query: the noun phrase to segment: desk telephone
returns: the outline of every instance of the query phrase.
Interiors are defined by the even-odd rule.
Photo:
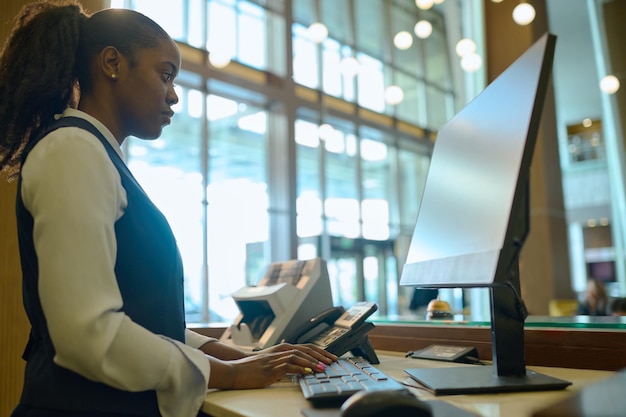
[[[350,352],[356,356],[361,356],[373,364],[378,364],[379,360],[366,334],[375,327],[372,323],[364,321],[379,308],[375,302],[359,302],[346,310],[341,306],[330,308],[313,317],[294,331],[292,335],[283,339],[283,342],[294,343],[312,343],[338,356]]]
[[[326,263],[321,257],[307,260],[293,260],[272,263],[256,286],[247,286],[237,290],[232,297],[241,311],[232,325],[227,328],[220,340],[254,350],[263,349],[281,342],[298,343],[313,343],[336,355],[340,356],[349,351],[375,364],[379,362],[366,334],[375,326],[364,321],[379,308],[372,302],[360,302],[346,310],[342,307],[334,307]]]

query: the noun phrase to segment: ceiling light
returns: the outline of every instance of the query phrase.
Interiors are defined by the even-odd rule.
[[[307,30],[307,35],[312,41],[316,43],[320,43],[326,39],[328,35],[328,30],[324,24],[317,22],[310,25]]]
[[[474,54],[476,52],[477,48],[475,43],[472,39],[464,38],[459,41],[456,45],[455,49],[458,56],[462,57],[470,54]]]
[[[417,22],[417,23],[414,27],[414,32],[419,38],[423,39],[428,38],[432,33],[432,29],[433,31],[432,25],[429,21],[425,20],[421,20]]]
[[[431,8],[433,6],[434,2],[433,0],[415,0],[415,3],[417,7],[423,10],[427,10]]]
[[[387,87],[384,94],[385,100],[387,104],[392,105],[396,105],[402,102],[404,97],[403,90],[398,86],[392,85]]]
[[[217,68],[223,68],[229,65],[232,59],[232,54],[224,51],[214,51],[209,53],[209,63],[213,66]]]
[[[467,72],[474,72],[478,70],[482,65],[482,59],[477,53],[473,53],[464,56],[461,58],[461,62],[460,64],[462,69]]]
[[[402,31],[397,33],[394,37],[394,44],[398,49],[405,50],[411,47],[413,42],[413,40],[412,36],[409,32],[405,31]]]
[[[522,2],[515,7],[513,11],[513,19],[517,24],[522,26],[527,25],[533,21],[535,17],[536,13],[534,7],[528,3]]]
[[[612,75],[607,75],[601,79],[600,84],[600,89],[604,92],[608,94],[614,94],[619,90],[620,86],[620,81],[616,76]]]

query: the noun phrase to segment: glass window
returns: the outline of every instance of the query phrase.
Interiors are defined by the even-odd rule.
[[[444,30],[445,30],[441,16],[431,12],[430,17],[431,22],[433,25],[433,31],[429,38],[424,42],[425,48],[425,55],[424,60],[426,67],[426,76],[429,82],[433,82],[443,89],[451,89],[451,76],[450,72],[451,64],[449,58],[449,53],[446,36]]]
[[[238,24],[238,60],[242,63],[255,68],[263,69],[267,67],[266,56],[266,49],[265,12],[263,8],[250,3],[243,2],[239,2],[239,8],[240,12]]]
[[[411,141],[403,141],[401,145],[398,149],[398,159],[399,181],[398,199],[400,207],[400,224],[402,229],[407,231],[410,239],[417,217],[430,162],[430,152],[426,149],[419,146]]]
[[[362,192],[361,211],[363,234],[364,239],[379,240],[386,240],[390,238],[390,202],[395,201],[395,182],[396,174],[393,170],[394,166],[395,154],[392,147],[387,144],[384,136],[381,132],[368,128],[362,128],[360,143],[361,169],[362,175],[361,182]]]
[[[340,69],[341,56],[340,49],[340,44],[335,40],[327,38],[323,43],[323,65],[322,69],[323,73],[323,89],[327,94],[339,97],[342,95],[342,77]]]
[[[358,62],[354,57],[353,49],[347,46],[343,46],[341,49],[342,60],[339,65],[339,70],[341,74],[343,90],[343,99],[350,102],[354,102],[356,98],[356,77],[359,71]]]
[[[357,139],[349,126],[343,127],[338,127],[337,123],[330,123],[335,127],[329,134],[324,137],[324,152],[326,187],[327,191],[324,207],[327,223],[327,231],[332,236],[358,237],[361,233],[359,224],[360,216],[359,198],[357,174]]]
[[[220,320],[233,320],[239,311],[231,296],[233,292],[250,283],[251,278],[258,278],[259,271],[250,271],[245,265],[259,265],[258,258],[265,259],[265,244],[269,238],[267,167],[267,114],[264,110],[227,98],[209,95],[207,99],[207,110],[209,117],[209,146],[207,199],[208,203],[207,224],[207,254],[209,273],[208,292],[212,318]]]
[[[235,57],[237,52],[237,25],[236,12],[232,6],[226,4],[222,1],[214,0],[209,0],[208,5],[208,31],[207,48],[209,52],[222,56]]]
[[[123,8],[127,7],[138,11],[150,17],[163,27],[173,39],[183,42],[195,47],[204,48],[205,44],[203,37],[204,27],[203,19],[197,17],[203,16],[203,4],[205,0],[112,0],[111,7]]]
[[[395,47],[393,49],[394,65],[399,68],[411,73],[415,77],[424,77],[424,59],[423,42],[414,35],[414,27],[419,19],[417,12],[418,10],[414,3],[397,5],[391,9],[392,17],[391,21],[392,29],[392,35],[394,36],[401,31],[406,31],[411,34],[413,41],[412,45],[408,49],[402,50]]]
[[[177,115],[158,141],[127,140],[128,164],[169,220],[179,243],[185,266],[187,322],[231,321],[240,313],[230,294],[243,286],[255,284],[269,262],[291,250],[293,211],[289,208],[295,203],[297,255],[301,260],[323,255],[328,262],[336,304],[351,304],[363,297],[374,300],[381,295],[381,310],[398,311],[396,254],[390,249],[408,242],[412,233],[429,164],[430,147],[419,138],[398,137],[384,127],[376,128],[374,116],[364,126],[353,106],[337,107],[330,114],[322,113],[314,96],[294,98],[290,83],[230,85],[227,77],[208,80],[207,70],[198,65],[196,73],[181,71]],[[247,66],[270,72],[278,78],[286,76],[290,56],[295,83],[349,102],[357,102],[359,107],[435,131],[452,115],[453,94],[444,20],[436,8],[425,12],[403,0],[292,0],[293,25],[286,27],[282,0],[115,0],[155,18],[177,41],[230,57]],[[404,29],[413,35],[413,26],[422,17],[433,23],[434,33],[424,41],[413,36],[413,45],[405,51],[395,49],[390,36]],[[308,38],[307,27],[318,20],[329,29],[329,35],[319,46]],[[404,100],[395,106],[385,104],[385,88],[392,83],[403,88]],[[293,113],[283,111],[286,103],[299,103],[294,129],[286,123]],[[267,110],[263,94],[270,89],[274,112]],[[320,120],[333,126],[329,132],[320,131]],[[350,68],[345,58],[355,58],[359,68]],[[295,179],[295,201],[290,201],[293,175]],[[291,35],[292,51],[284,50]],[[285,162],[284,158],[295,158],[295,166]],[[238,77],[226,67],[223,74]]]
[[[382,113],[385,109],[384,91],[385,89],[385,80],[383,68],[383,63],[379,60],[363,53],[358,53],[357,58],[360,64],[360,68],[357,80],[358,86],[358,103],[362,106],[371,110]]]
[[[160,25],[172,38],[177,40],[186,41],[185,33],[186,21],[184,21],[185,3],[183,0],[132,0],[132,8],[148,16]]]
[[[170,126],[164,129],[161,138],[148,141],[130,137],[125,143],[127,162],[129,167],[142,186],[166,217],[177,239],[185,267],[185,307],[188,318],[198,320],[202,317],[203,300],[201,288],[203,287],[203,229],[205,205],[203,203],[203,177],[201,167],[201,137],[202,123],[200,118],[202,102],[192,99],[198,96],[199,92],[191,89],[178,88],[179,102],[174,108],[176,114]]]
[[[602,134],[602,123],[598,120],[586,120],[583,124],[571,125],[567,126],[567,134],[569,165],[583,163],[587,163],[593,161],[600,161],[604,162],[606,159],[605,150],[605,146]]]
[[[349,0],[320,0],[321,16],[321,20],[325,25],[334,38],[344,44],[352,44],[352,28],[349,7]]]
[[[417,80],[410,75],[397,71],[395,77],[395,83],[404,91],[404,100],[395,106],[396,110],[396,116],[401,120],[421,126],[426,126],[426,111],[427,107],[425,101],[425,88],[424,84],[421,80]]]
[[[204,0],[188,0],[189,8],[188,16],[193,17],[187,19],[187,43],[192,46],[199,48],[205,48],[204,31],[204,20],[199,17],[204,15],[203,6]]]
[[[318,124],[299,119],[295,123],[295,133],[297,168],[297,198],[296,202],[297,222],[297,235],[301,238],[323,235],[323,216],[320,159],[320,142],[318,134]]]
[[[433,130],[437,130],[446,123],[452,110],[450,103],[451,97],[445,92],[434,86],[430,85],[426,87],[428,120],[426,126]]]
[[[297,24],[293,24],[293,77],[295,82],[310,88],[317,88],[319,84],[317,49],[316,44],[309,40],[307,35],[306,28]]]
[[[292,0],[292,13],[294,22],[307,27],[318,20],[316,9],[317,2],[313,0]]]
[[[388,36],[386,36],[385,23],[385,10],[384,8],[385,2],[378,0],[358,0],[358,7],[355,7],[356,47],[363,52],[375,55],[380,55],[382,51],[385,51],[388,44]]]

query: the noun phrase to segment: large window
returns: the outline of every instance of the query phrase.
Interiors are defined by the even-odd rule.
[[[283,14],[288,4],[282,1],[244,0],[180,0],[176,1],[116,0],[113,6],[134,8],[156,19],[179,43],[206,51],[207,58],[225,56],[232,62],[222,69],[201,59],[188,68],[185,61],[195,58],[184,55],[183,70],[177,80],[180,99],[173,122],[159,139],[151,141],[128,139],[125,151],[130,168],[171,223],[184,259],[187,322],[231,322],[239,312],[230,295],[243,286],[255,284],[271,261],[320,256],[327,260],[335,304],[347,305],[365,299],[378,302],[382,314],[401,314],[406,297],[398,284],[402,246],[410,238],[428,168],[431,143],[419,127],[435,130],[450,116],[454,95],[450,79],[446,33],[443,19],[437,11],[419,12],[411,3],[387,0],[292,0],[290,20]],[[433,20],[433,38],[415,40],[412,50],[394,50],[392,35],[399,30],[409,30],[418,18]],[[318,44],[309,37],[308,25],[321,21],[327,26],[328,36]],[[393,83],[404,90],[404,100],[398,104],[387,103],[384,90]],[[396,123],[414,127],[399,131]]]
[[[171,224],[183,256],[185,272],[186,306],[188,318],[194,321],[205,321],[209,308],[212,319],[232,319],[237,312],[230,294],[250,282],[247,277],[255,277],[265,262],[264,245],[268,240],[268,225],[267,146],[267,112],[245,103],[211,94],[204,96],[195,90],[181,89],[176,119],[160,139],[149,141],[134,139],[128,141],[127,157],[129,166]],[[206,121],[208,136],[201,133]],[[205,113],[208,120],[201,119]]]
[[[197,316],[202,310],[202,301],[201,290],[204,286],[202,273],[203,261],[203,228],[204,222],[203,185],[203,175],[201,167],[202,123],[199,118],[202,114],[202,104],[197,99],[202,96],[198,91],[184,88],[178,88],[179,102],[174,109],[176,113],[173,124],[165,129],[161,138],[149,141],[130,138],[125,142],[127,162],[130,169],[158,207],[164,212],[176,237],[184,263],[185,275],[186,313]]]

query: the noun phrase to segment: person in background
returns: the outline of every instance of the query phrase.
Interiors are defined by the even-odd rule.
[[[626,297],[618,297],[613,300],[610,305],[610,309],[611,315],[616,316],[626,316]]]
[[[121,146],[128,135],[148,140],[157,138],[173,116],[172,106],[179,101],[173,84],[182,63],[176,43],[154,21],[132,10],[108,9],[88,15],[76,1],[43,1],[25,5],[0,56],[0,169],[17,181],[16,213],[23,280],[24,305],[31,325],[30,337],[23,356],[27,362],[21,400],[11,416],[81,417],[132,416],[196,417],[208,388],[229,389],[261,388],[290,375],[322,370],[338,358],[313,345],[281,344],[252,354],[185,329],[182,263],[175,238],[166,220],[137,183],[122,159]]]
[[[583,300],[579,303],[576,314],[578,315],[605,316],[609,314],[608,307],[608,297],[603,283],[594,279],[588,280]]]

